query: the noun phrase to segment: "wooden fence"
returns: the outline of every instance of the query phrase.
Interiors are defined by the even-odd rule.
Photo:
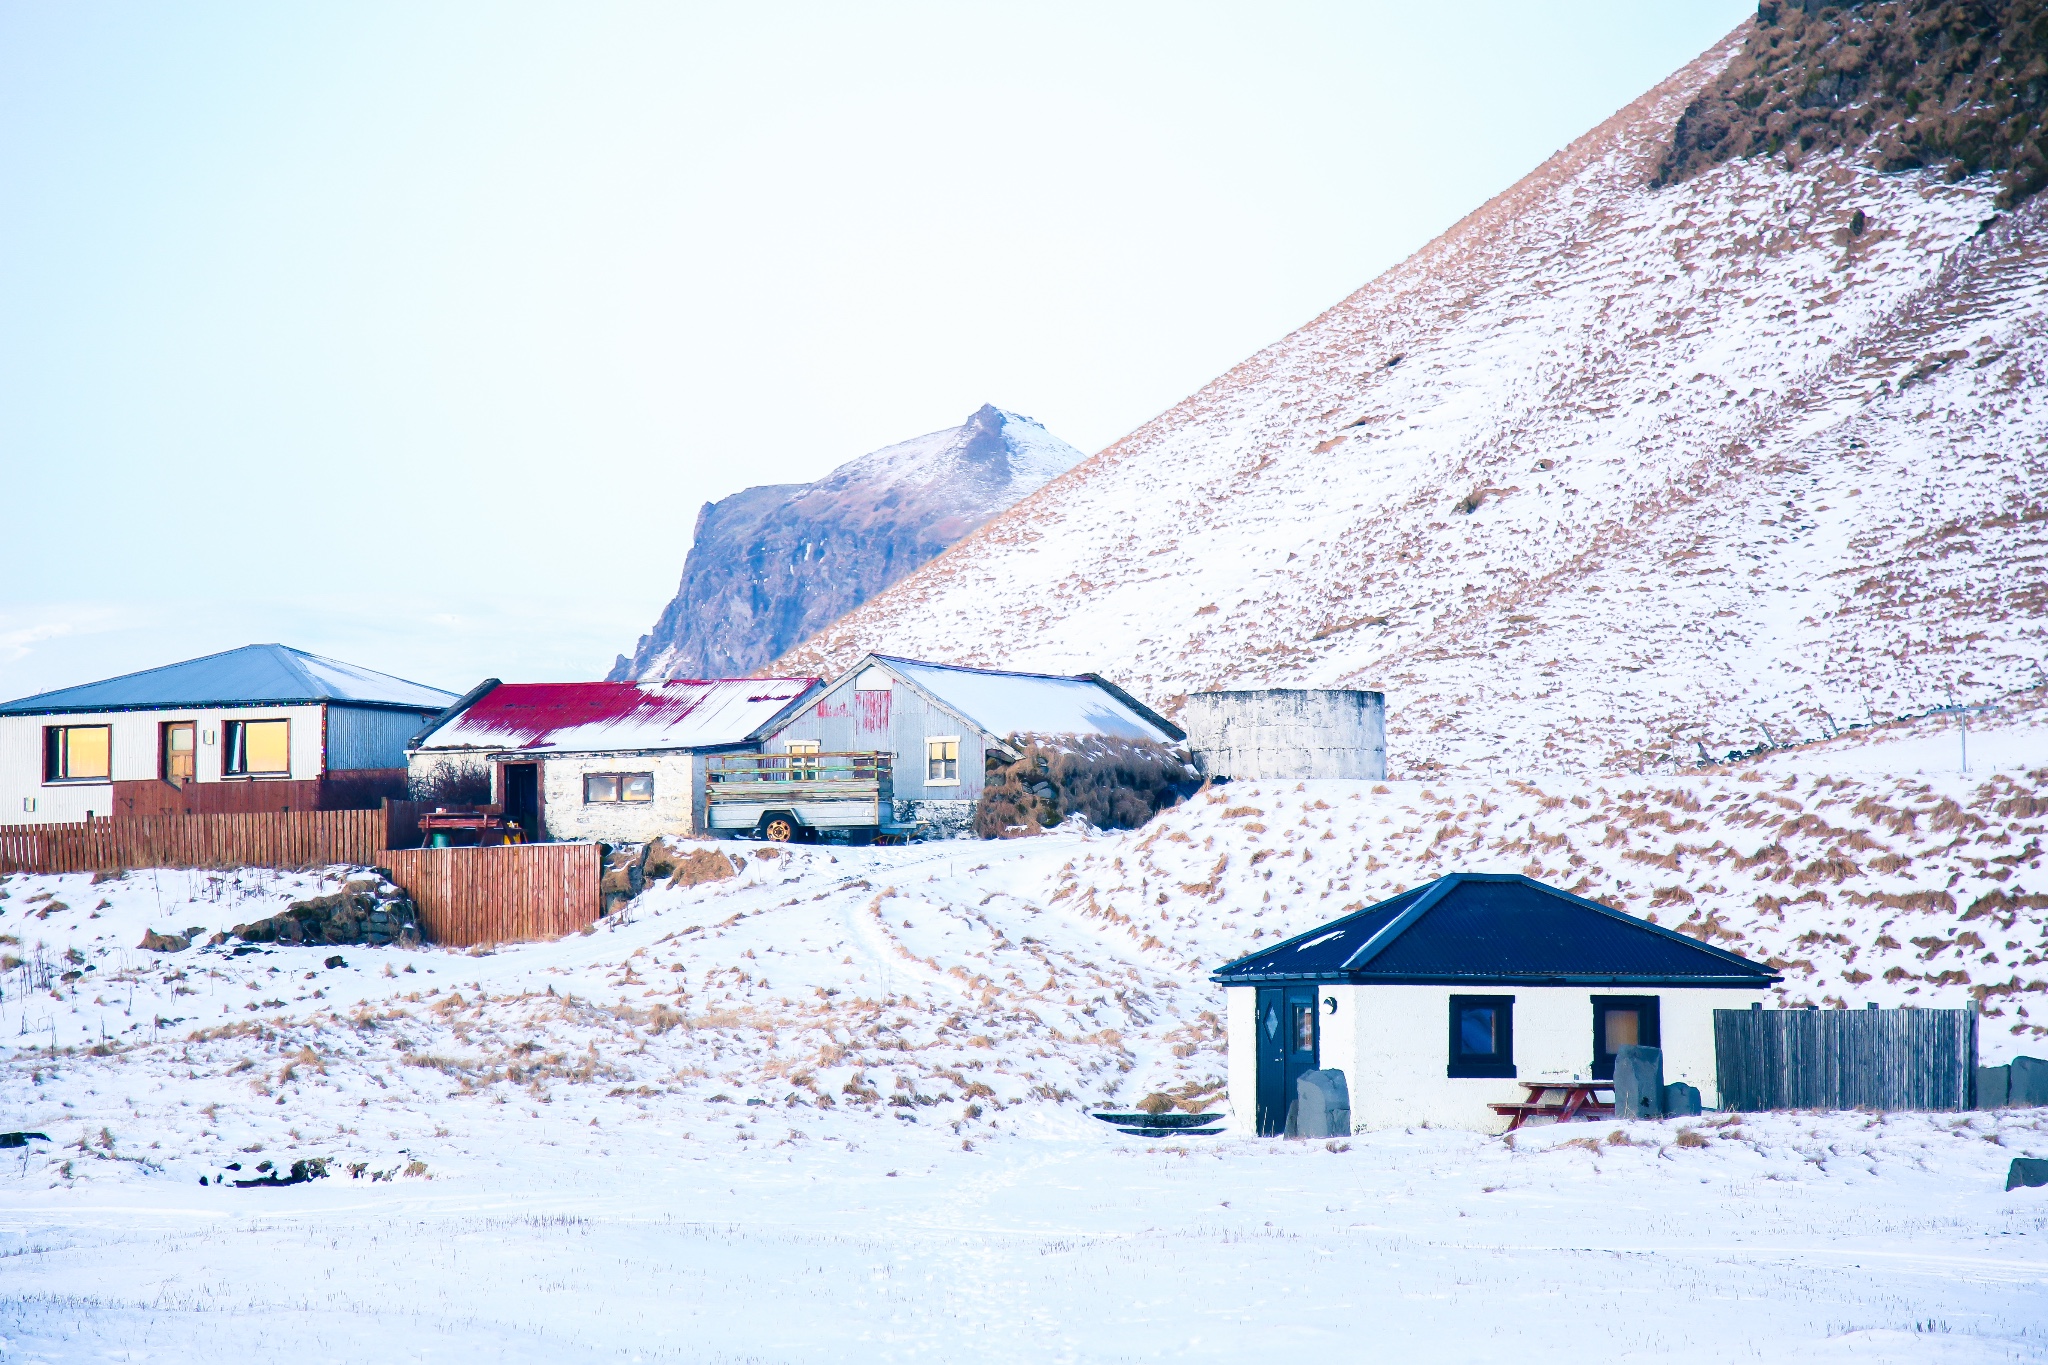
[[[1742,1111],[1781,1109],[1963,1110],[1973,1107],[1979,1021],[1975,1010],[1934,1009],[1852,1010],[1715,1010],[1714,1029],[1721,1108]]]
[[[419,910],[430,942],[449,946],[559,938],[595,923],[601,914],[599,846],[592,842],[391,850],[380,855],[393,880],[408,890]]]
[[[380,862],[387,840],[387,814],[381,810],[346,810],[207,815],[173,815],[0,827],[0,872],[90,872],[144,867],[209,868],[256,866],[289,870],[339,863],[370,865]]]

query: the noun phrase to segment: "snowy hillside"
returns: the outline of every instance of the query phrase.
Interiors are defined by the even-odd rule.
[[[962,424],[868,453],[812,484],[758,486],[702,507],[676,595],[629,660],[622,654],[609,675],[611,680],[743,676],[939,554],[963,536],[1077,464],[1084,456],[1029,418],[985,405]]]
[[[785,658],[786,668],[829,672],[869,648],[960,663],[1103,672],[1170,711],[1180,693],[1224,684],[1384,687],[1389,697],[1389,760],[1398,775],[1656,769],[1893,716],[2041,685],[2048,626],[2048,202],[1998,214],[1993,177],[1947,183],[1931,170],[1881,175],[1851,152],[1810,159],[1794,171],[1771,159],[1729,161],[1661,190],[1650,184],[1679,114],[1740,46],[1741,29],[1396,268],[1111,447]]]

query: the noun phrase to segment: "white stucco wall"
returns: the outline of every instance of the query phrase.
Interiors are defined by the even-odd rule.
[[[1257,991],[1249,988],[1232,988],[1225,991],[1226,1008],[1227,1074],[1231,1132],[1249,1135],[1256,1132],[1256,1084],[1257,1080],[1256,1019]]]
[[[1206,774],[1238,780],[1331,778],[1378,781],[1386,776],[1384,694],[1370,691],[1307,689],[1258,689],[1191,693],[1185,700],[1178,718]]]
[[[660,754],[614,755],[552,755],[542,759],[543,820],[551,840],[596,840],[606,842],[643,842],[659,835],[687,836],[693,832],[693,766],[703,761],[698,756],[686,751]],[[585,804],[583,776],[595,773],[648,773],[654,773],[653,802]]]
[[[1589,1079],[1593,1061],[1593,1002],[1596,997],[1645,996],[1657,998],[1665,1082],[1683,1081],[1700,1088],[1705,1106],[1718,1106],[1712,1018],[1715,1009],[1746,1009],[1760,994],[1750,990],[1559,987],[1318,986],[1321,1030],[1320,1065],[1346,1073],[1355,1131],[1426,1123],[1498,1133],[1508,1121],[1490,1111],[1489,1104],[1523,1099],[1522,1079]],[[1515,1078],[1455,1078],[1447,1076],[1449,999],[1453,994],[1512,996]],[[1255,988],[1228,989],[1229,1073],[1232,1114],[1248,1132],[1254,1120],[1256,1091]],[[1333,1015],[1324,1003],[1333,997],[1338,1005]]]
[[[226,720],[290,719],[289,778],[309,781],[323,776],[323,706],[312,704],[297,706],[174,709],[0,717],[0,825],[80,821],[89,811],[102,817],[113,814],[113,781],[150,780],[159,777],[161,724],[190,721],[197,727],[196,781],[204,783],[232,780],[223,777],[222,727]],[[110,725],[112,778],[105,782],[45,784],[43,780],[43,731],[48,725]]]

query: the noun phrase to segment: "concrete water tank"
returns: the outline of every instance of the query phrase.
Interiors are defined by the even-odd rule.
[[[1382,780],[1386,775],[1384,693],[1368,691],[1303,689],[1264,689],[1190,693],[1178,717],[1199,763],[1209,776],[1238,780],[1332,778]]]

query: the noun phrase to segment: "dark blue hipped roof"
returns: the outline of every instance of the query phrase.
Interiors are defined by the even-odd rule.
[[[1518,874],[1453,873],[1225,965],[1211,979],[1224,986],[1293,980],[1393,984],[1608,984],[1762,988],[1781,979],[1769,967]]]

